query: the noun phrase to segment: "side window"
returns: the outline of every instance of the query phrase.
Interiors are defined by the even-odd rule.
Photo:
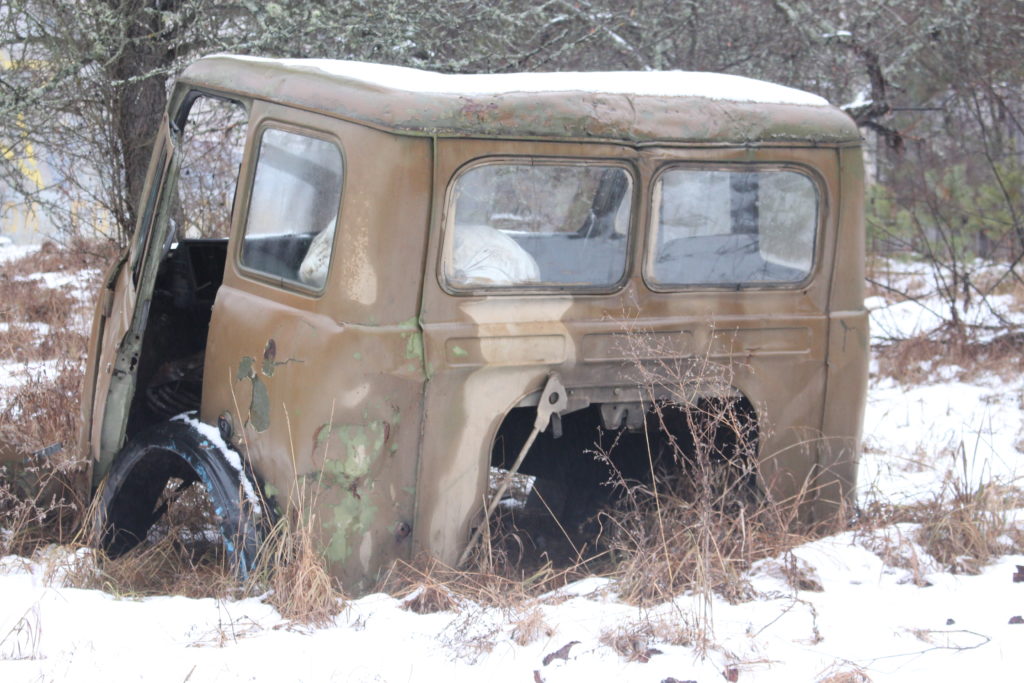
[[[778,169],[748,170],[702,170],[690,167],[670,169],[662,173],[655,184],[653,198],[653,254],[647,266],[648,280],[657,285],[741,285],[759,283],[796,283],[805,279],[811,271],[819,207],[818,187],[807,175],[793,171]]]
[[[246,268],[289,282],[320,290],[326,281],[338,216],[343,176],[342,154],[335,144],[326,140],[270,127],[262,133],[248,212],[240,261]]]
[[[477,166],[455,177],[447,213],[449,225],[444,264],[445,281],[454,288],[481,288],[565,286],[610,286],[620,281],[625,273],[630,219],[632,176],[624,167],[575,163],[536,163],[500,162]]]

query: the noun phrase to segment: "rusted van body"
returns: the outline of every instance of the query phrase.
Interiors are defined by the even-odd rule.
[[[280,511],[299,503],[316,513],[331,569],[354,591],[367,588],[391,561],[424,552],[454,564],[480,519],[491,465],[507,468],[529,433],[542,388],[553,373],[567,392],[558,420],[541,435],[522,470],[562,480],[567,512],[596,481],[589,450],[598,431],[639,430],[650,407],[632,369],[650,360],[703,358],[723,369],[756,423],[761,488],[788,497],[810,483],[816,496],[809,514],[828,518],[853,494],[866,387],[868,336],[863,300],[862,160],[858,130],[845,114],[807,93],[737,77],[689,73],[446,75],[361,63],[213,56],[194,63],[179,77],[154,151],[134,242],[111,270],[96,313],[84,396],[81,446],[94,463],[93,478],[105,501],[108,524],[142,536],[167,477],[200,479],[210,491],[209,458],[228,460],[240,474],[231,481],[261,490]],[[208,176],[189,170],[183,147],[199,100],[232,103],[242,117],[229,127],[238,141],[218,196],[223,237],[211,238],[196,216],[210,207],[187,199],[184,187]],[[176,453],[183,429],[192,433],[199,460]],[[647,461],[647,451],[617,456]],[[192,160],[212,157],[200,145]]]

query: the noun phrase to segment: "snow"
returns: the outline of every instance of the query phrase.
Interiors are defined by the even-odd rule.
[[[0,238],[7,241],[0,243],[0,264],[19,259],[28,254],[38,249],[38,245],[14,245],[8,237]]]
[[[233,56],[235,59],[316,70],[335,76],[357,80],[375,86],[411,92],[462,95],[498,95],[514,93],[571,92],[646,96],[691,97],[768,104],[789,104],[813,106],[829,106],[825,98],[796,89],[740,76],[702,72],[667,71],[619,72],[563,72],[492,74],[446,74],[403,67],[341,60],[313,59],[273,59]]]
[[[414,614],[389,595],[374,594],[349,602],[334,626],[313,631],[288,624],[259,599],[228,601],[166,597],[131,600],[96,591],[65,588],[44,581],[37,566],[9,569],[0,582],[7,638],[0,646],[0,677],[5,681],[59,680],[64,681],[136,680],[157,681],[430,681],[487,680],[492,682],[533,680],[534,670],[546,681],[600,681],[717,680],[725,667],[736,666],[743,681],[814,681],[832,668],[863,669],[873,681],[997,680],[1024,665],[1024,650],[1017,645],[1024,627],[1008,624],[1024,608],[1019,598],[1024,587],[1010,582],[1015,564],[1024,563],[1024,556],[1005,557],[976,577],[928,573],[929,588],[914,586],[847,534],[807,544],[793,552],[820,581],[823,591],[794,591],[781,580],[762,573],[753,580],[763,597],[740,605],[714,602],[714,645],[705,660],[695,658],[691,648],[651,642],[662,654],[652,654],[649,663],[627,662],[601,641],[603,636],[652,624],[678,628],[692,606],[690,597],[642,612],[600,592],[590,592],[594,581],[567,589],[576,595],[564,601],[540,600],[536,608],[554,632],[524,646],[511,640],[515,621],[525,615],[495,608],[469,607],[458,613]],[[566,659],[543,664],[545,656],[574,641]]]
[[[1009,623],[1024,612],[1024,584],[1012,581],[1016,565],[1024,565],[1024,554],[1004,555],[974,576],[949,574],[914,541],[915,524],[899,523],[868,531],[849,531],[802,544],[787,554],[757,562],[747,573],[756,597],[739,605],[687,595],[643,610],[619,600],[613,580],[593,576],[518,606],[497,608],[462,600],[459,611],[417,615],[392,595],[374,594],[348,601],[332,626],[314,629],[287,622],[262,599],[225,600],[160,597],[138,599],[64,585],[71,568],[89,570],[90,551],[50,547],[34,558],[0,557],[0,682],[61,681],[86,683],[131,680],[202,683],[242,681],[449,682],[486,680],[490,683],[723,680],[724,671],[735,670],[738,681],[819,681],[846,673],[845,681],[901,682],[1012,680],[1024,669],[1024,624]],[[901,503],[935,499],[955,476],[970,486],[993,481],[1018,485],[1024,428],[1021,412],[1024,376],[984,374],[966,382],[957,368],[935,362],[925,382],[909,385],[872,373],[865,423],[865,449],[860,472],[860,500]],[[877,341],[930,328],[936,323],[926,308],[879,297],[872,300],[872,322]],[[651,649],[648,662],[627,661],[608,644],[618,634]],[[533,642],[519,645],[513,637],[518,623],[536,613],[546,625]],[[709,639],[705,657],[694,646],[670,644],[702,633]],[[227,451],[216,429],[183,416],[215,444]],[[16,384],[9,362],[0,371],[3,381]],[[786,577],[795,571],[803,578],[800,591]],[[901,277],[929,277],[908,268]],[[1024,511],[1010,511],[1008,516],[1024,519]],[[933,304],[926,286],[921,301]],[[564,658],[547,657],[568,647]]]

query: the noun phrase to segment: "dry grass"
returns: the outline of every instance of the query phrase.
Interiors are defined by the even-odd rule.
[[[95,567],[88,567],[70,577],[70,583],[78,587],[102,589],[115,595],[128,596],[178,595],[195,598],[218,598],[237,597],[238,578],[231,570],[222,552],[212,547],[205,552],[198,552],[191,540],[183,536],[177,528],[153,543],[141,544],[127,553],[117,558],[98,557]]]
[[[76,542],[87,544],[92,550],[92,561],[76,567],[68,573],[64,583],[78,587],[100,589],[118,595],[133,596],[178,595],[195,598],[225,598],[238,596],[238,579],[226,556],[219,526],[219,520],[201,484],[195,483],[183,488],[179,479],[171,479],[157,504],[166,506],[166,511],[150,528],[145,539],[129,551],[117,557],[109,557],[101,550],[96,549],[100,545],[94,524],[98,517],[95,509],[96,499],[90,504]]]
[[[957,466],[943,488],[926,507],[927,512],[921,520],[916,540],[927,553],[946,569],[954,573],[978,574],[982,568],[1004,553],[1024,550],[1020,530],[1010,521],[1009,510],[1019,504],[1019,490],[986,477],[979,478],[971,470],[971,460],[962,444],[954,459]]]
[[[872,680],[862,668],[852,664],[845,664],[832,666],[817,679],[817,683],[871,683]]]
[[[5,264],[0,275],[0,356],[7,361],[43,361],[22,371],[27,375],[17,388],[7,392],[0,404],[0,526],[5,530],[0,549],[30,555],[40,544],[70,542],[82,521],[88,498],[87,469],[75,451],[79,429],[80,389],[87,339],[82,330],[91,305],[77,298],[69,287],[49,288],[41,279],[29,277],[38,272],[76,272],[88,268],[98,268],[100,259],[110,251],[108,246],[90,248],[81,243],[70,251],[49,243],[37,252]],[[26,459],[29,454],[54,444],[63,444],[63,451],[44,459]],[[98,286],[98,278],[91,278],[91,286]]]
[[[261,592],[262,587],[270,590],[267,600],[285,619],[310,626],[325,626],[333,623],[343,606],[343,598],[340,588],[328,572],[326,558],[317,544],[314,516],[306,510],[292,510],[290,514],[283,515],[271,529],[260,550],[257,568],[249,582],[248,590],[252,593]]]
[[[711,647],[710,634],[690,615],[680,613],[671,615],[652,615],[641,619],[630,621],[602,632],[598,641],[613,650],[626,661],[646,663],[652,656],[663,653],[654,646],[662,644],[685,647],[694,647],[699,651],[705,651]]]
[[[740,484],[719,470],[697,475],[705,480],[707,491],[693,496],[691,483],[682,481],[687,475],[659,481],[660,494],[655,498],[654,489],[640,488],[631,490],[623,506],[605,516],[612,556],[617,560],[615,571],[619,592],[626,601],[640,605],[663,604],[687,590],[710,597],[714,593],[733,603],[751,599],[754,595],[747,578],[747,570],[757,560],[782,554],[812,537],[811,530],[800,522],[798,501],[779,503],[764,495],[753,495],[745,482]]]
[[[903,384],[925,384],[943,370],[958,380],[968,382],[985,375],[1007,378],[1019,376],[1024,370],[1024,334],[1012,332],[983,342],[955,336],[917,337],[874,347],[879,376],[892,378]]]
[[[28,276],[38,273],[76,272],[91,269],[104,270],[120,250],[115,241],[104,239],[91,240],[79,237],[73,237],[65,244],[49,241],[42,244],[39,249],[23,257],[4,264],[4,273],[9,275]]]
[[[78,428],[81,365],[74,359],[58,362],[57,375],[50,377],[44,372],[33,375],[10,396],[0,411],[0,527],[5,530],[0,549],[10,552],[29,555],[40,544],[70,542],[82,521],[88,498],[88,470],[75,452]],[[53,444],[63,444],[63,451],[46,458],[29,458],[30,454]]]
[[[399,561],[393,564],[378,584],[378,589],[396,596],[403,600],[407,609],[420,613],[430,613],[444,611],[459,611],[462,605],[471,604],[501,608],[518,608],[542,595],[566,584],[569,570],[556,571],[549,565],[538,573],[521,580],[495,572],[472,569],[463,570],[455,569],[429,556],[423,556],[410,563]]]
[[[774,500],[764,489],[758,466],[759,442],[768,437],[756,424],[755,411],[732,392],[734,368],[711,361],[710,351],[702,357],[672,361],[677,354],[663,353],[641,333],[628,334],[627,346],[638,384],[655,419],[645,423],[650,478],[645,482],[632,482],[620,477],[610,482],[621,491],[620,507],[604,515],[605,538],[614,560],[620,595],[628,601],[641,605],[661,604],[688,590],[700,595],[708,612],[714,594],[736,603],[753,597],[745,572],[755,560],[781,554],[808,539],[813,530],[801,523],[802,504],[810,499],[808,490],[787,501]],[[598,452],[597,456],[611,464],[610,454]]]
[[[556,633],[546,620],[543,612],[537,605],[528,608],[513,620],[513,627],[511,635],[513,641],[520,646],[527,646],[543,638],[550,638]]]
[[[865,501],[856,530],[862,544],[877,554],[887,565],[910,570],[917,585],[926,585],[925,574],[938,570],[956,573],[977,574],[985,566],[1004,554],[1024,552],[1024,529],[1013,519],[1013,511],[1024,507],[1024,494],[1017,481],[1001,481],[985,472],[974,472],[974,460],[962,444],[951,453],[953,466],[946,477],[942,488],[926,500],[909,504],[895,505],[876,500]]]
[[[38,251],[4,265],[0,277],[0,357],[21,362],[56,359],[84,359],[94,291],[99,285],[99,273],[114,252],[110,243],[91,244],[77,241],[73,247],[66,249],[47,242]],[[35,273],[74,273],[91,272],[80,298],[72,286],[48,287]]]

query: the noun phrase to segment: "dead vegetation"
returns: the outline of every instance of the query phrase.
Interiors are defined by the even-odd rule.
[[[293,510],[281,517],[271,529],[261,548],[256,570],[249,578],[247,591],[254,595],[269,589],[268,600],[286,620],[312,626],[325,626],[333,622],[343,605],[341,589],[327,571],[326,559],[317,544],[314,519],[307,510]]]
[[[92,289],[98,285],[98,276],[80,277],[82,269],[98,274],[98,259],[106,257],[106,247],[65,249],[48,242],[38,251],[4,265],[0,279],[0,359],[29,364],[20,368],[13,366],[5,371],[19,380],[8,389],[1,384],[0,419],[0,528],[4,528],[0,551],[29,555],[45,543],[69,543],[82,522],[88,495],[86,468],[75,452],[79,426],[80,387],[87,340],[87,319],[91,313]],[[83,289],[79,293],[71,283],[49,288],[36,272],[65,273],[76,278]],[[29,457],[42,449],[56,451],[43,457]]]
[[[972,381],[981,376],[993,376],[1007,378],[1020,375],[1024,370],[1024,333],[1013,333],[982,340],[946,335],[922,336],[901,340],[895,340],[887,344],[875,347],[874,352],[879,376],[892,378],[903,384],[925,384],[938,373],[962,381]]]
[[[934,328],[909,336],[898,334],[873,348],[878,374],[906,384],[925,383],[938,374],[963,381],[970,381],[986,375],[1007,379],[1024,372],[1024,330],[1007,318],[1008,314],[1024,311],[1024,282],[1018,277],[1008,277],[1007,272],[996,266],[980,266],[956,291],[951,291],[952,279],[935,263],[929,265],[937,271],[927,274],[927,268],[911,275],[910,266],[896,267],[896,261],[888,258],[875,257],[868,260],[867,295],[880,298],[890,305],[906,303],[933,315],[936,321],[943,321]],[[949,305],[956,309],[956,315],[950,314]],[[884,336],[889,330],[874,330]]]
[[[693,647],[706,650],[710,645],[709,633],[689,614],[677,610],[673,612],[647,615],[643,618],[629,621],[615,628],[606,630],[600,635],[599,642],[613,650],[626,661],[647,662],[652,656],[663,653],[655,646],[660,644],[684,647]]]

